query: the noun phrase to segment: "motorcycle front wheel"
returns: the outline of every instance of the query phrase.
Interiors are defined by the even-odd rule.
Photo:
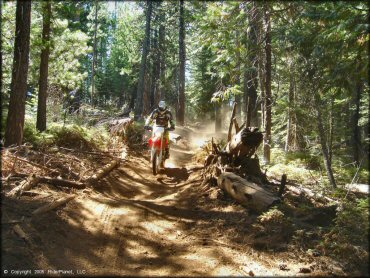
[[[152,163],[152,165],[153,175],[157,175],[157,174],[159,171],[160,164],[159,157],[157,152],[155,152],[153,156]]]

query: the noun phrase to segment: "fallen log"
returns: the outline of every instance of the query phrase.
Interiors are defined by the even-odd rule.
[[[37,215],[43,213],[44,213],[64,204],[68,202],[76,197],[76,195],[69,195],[71,196],[66,196],[61,198],[56,201],[49,204],[43,206],[39,208],[32,212],[33,215]]]
[[[33,174],[29,176],[28,175],[27,179],[20,183],[17,187],[13,188],[10,192],[8,192],[7,196],[18,196],[22,195],[23,192],[26,191],[30,189],[40,181],[40,179],[38,176],[37,178],[35,174]]]
[[[338,201],[318,193],[314,193],[312,190],[305,188],[301,187],[299,188],[294,186],[286,185],[286,187],[288,190],[289,191],[296,195],[301,196],[307,196],[305,197],[314,201],[324,203],[331,202],[336,204],[340,203]]]
[[[97,173],[91,176],[86,179],[85,180],[85,181],[90,183],[91,182],[98,180],[105,176],[111,171],[115,168],[119,166],[120,162],[120,159],[116,159],[111,163],[107,165],[101,169],[97,171]]]
[[[39,176],[38,179],[39,179],[39,183],[47,183],[58,186],[67,187],[72,187],[74,188],[81,189],[85,187],[85,185],[84,183],[75,181],[67,180],[59,178],[54,178],[42,176]],[[16,173],[10,178],[15,178],[19,177],[24,178],[29,176],[26,174],[20,173]]]
[[[279,198],[272,193],[264,189],[260,186],[254,183],[248,181],[240,177],[233,173],[229,172],[224,172],[218,176],[217,183],[220,188],[224,190],[239,203],[246,207],[254,210],[259,212],[263,211],[267,209],[271,206],[280,202],[280,198]]]

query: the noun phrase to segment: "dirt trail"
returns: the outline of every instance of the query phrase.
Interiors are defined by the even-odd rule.
[[[24,246],[20,242],[17,248],[24,248],[22,255],[10,248],[6,249],[6,259],[3,267],[27,267],[41,269],[73,270],[74,275],[79,269],[89,275],[118,275],[171,276],[175,275],[228,276],[232,275],[241,276],[252,274],[261,276],[278,275],[292,275],[297,274],[299,267],[306,264],[289,263],[289,257],[282,261],[277,254],[269,254],[261,255],[244,242],[245,238],[237,236],[236,227],[242,227],[249,223],[244,209],[239,206],[225,203],[221,208],[214,205],[200,189],[201,173],[193,167],[191,147],[179,144],[172,147],[170,160],[166,162],[167,169],[161,175],[153,176],[151,172],[148,154],[129,153],[126,162],[99,183],[94,190],[87,190],[63,209],[32,220],[25,229],[33,238],[31,245]],[[280,270],[278,265],[283,262],[291,265],[289,271]]]

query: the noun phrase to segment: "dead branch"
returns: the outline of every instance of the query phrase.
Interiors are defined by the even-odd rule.
[[[97,173],[91,176],[84,180],[87,182],[90,183],[94,181],[96,181],[107,175],[107,174],[115,168],[119,166],[120,162],[120,159],[115,159],[113,162],[107,165],[101,169],[97,171]]]
[[[69,195],[71,196],[66,196],[61,198],[56,201],[49,204],[43,206],[39,208],[32,212],[33,215],[37,215],[43,213],[44,213],[60,206],[68,202],[76,197],[76,195]]]
[[[24,190],[25,191],[26,191],[30,189],[40,181],[40,180],[35,174],[31,174],[33,175],[28,176],[26,180],[22,181],[19,185],[11,190],[7,195],[8,196],[21,196]]]
[[[59,172],[53,169],[51,169],[42,165],[30,161],[22,158],[18,156],[13,156],[15,155],[7,154],[11,157],[15,158],[15,159],[26,163],[39,168],[52,173],[59,174]]]

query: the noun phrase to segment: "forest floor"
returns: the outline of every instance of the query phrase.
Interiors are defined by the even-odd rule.
[[[183,275],[198,276],[283,276],[310,275],[342,275],[346,274],[338,263],[325,256],[315,256],[302,250],[292,250],[285,248],[269,248],[261,250],[250,244],[252,226],[257,217],[213,188],[202,184],[202,172],[193,158],[195,146],[190,145],[189,129],[177,129],[184,139],[171,147],[171,157],[166,163],[167,168],[160,174],[154,177],[151,171],[148,152],[130,150],[124,162],[107,176],[95,184],[94,188],[75,191],[77,197],[63,206],[36,217],[30,213],[46,202],[51,202],[66,193],[50,186],[40,185],[33,189],[35,196],[23,196],[19,198],[9,198],[3,192],[10,189],[6,187],[2,191],[2,273],[7,270],[44,270],[46,275],[48,270],[62,270],[67,274],[104,275],[165,276]],[[14,233],[14,220],[21,220],[18,224],[26,235],[25,239]]]

